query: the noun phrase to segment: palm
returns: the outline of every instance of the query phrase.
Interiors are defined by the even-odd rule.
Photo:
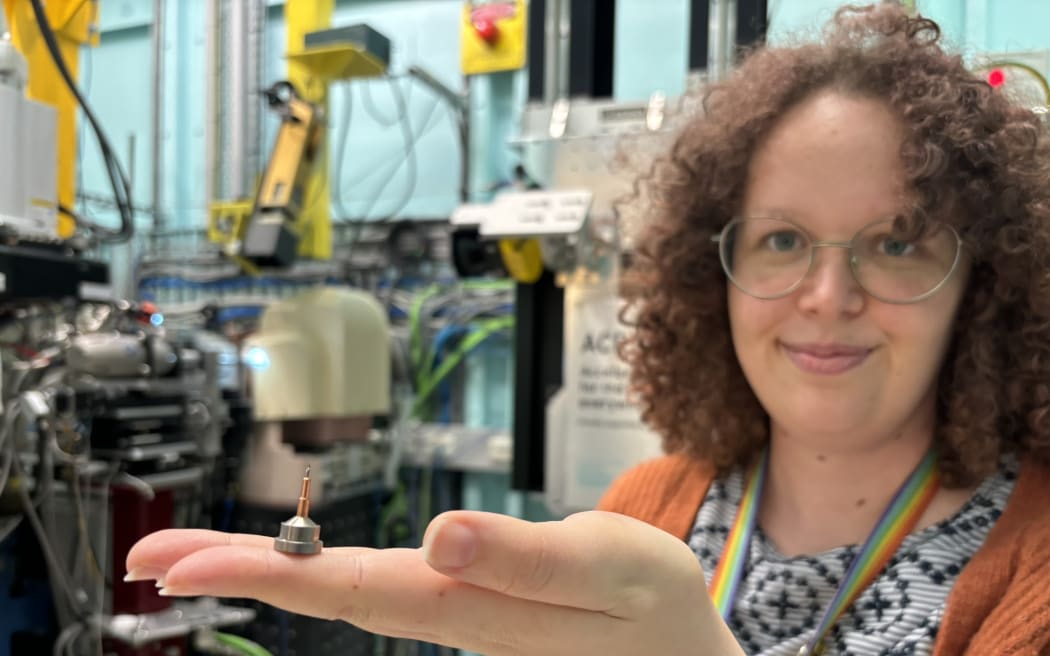
[[[166,594],[251,598],[297,613],[347,622],[376,633],[437,643],[493,655],[669,653],[690,645],[721,645],[722,627],[712,609],[697,560],[684,543],[653,527],[619,515],[597,512],[583,513],[558,522],[533,524],[502,516],[470,512],[446,513],[432,523],[422,549],[327,548],[318,556],[294,556],[274,551],[272,538],[194,530],[163,531],[142,539],[127,556],[128,571],[151,572],[163,578]],[[455,543],[461,529],[477,538],[467,554]],[[473,555],[465,567],[447,567],[449,557]]]

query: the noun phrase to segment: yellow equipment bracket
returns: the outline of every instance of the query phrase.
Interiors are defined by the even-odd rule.
[[[304,52],[305,34],[330,27],[334,6],[334,0],[285,2],[285,16],[287,28],[288,78],[303,99],[322,108],[323,116],[328,116],[327,79],[319,79],[307,63],[297,60],[295,55]],[[296,224],[299,229],[300,237],[298,254],[303,257],[318,259],[330,259],[332,251],[329,176],[329,163],[327,139],[320,139],[312,170],[304,184],[303,199],[300,216]]]
[[[499,240],[499,248],[504,265],[511,276],[519,282],[527,284],[535,283],[542,275],[544,268],[540,244],[536,238],[506,238]]]
[[[243,235],[253,212],[254,203],[250,200],[245,201],[219,202],[211,203],[207,237],[213,243],[231,245]],[[231,251],[226,253],[247,273],[254,276],[260,271],[253,263]]]
[[[57,197],[60,204],[69,208],[74,207],[76,190],[77,134],[76,125],[78,105],[54,63],[43,39],[29,0],[2,0],[14,47],[25,57],[28,67],[28,95],[31,99],[52,105],[57,108]],[[86,45],[97,46],[99,38],[97,26],[99,9],[98,0],[48,0],[44,6],[49,23],[58,40],[60,52],[75,82],[78,77],[80,47]],[[63,239],[72,236],[76,226],[70,217],[58,214],[58,236]]]

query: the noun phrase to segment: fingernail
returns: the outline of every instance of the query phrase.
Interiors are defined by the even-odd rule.
[[[165,582],[164,577],[159,577],[161,578],[157,578],[155,585],[157,588],[161,588],[165,587]]]
[[[165,587],[157,590],[158,595],[167,597],[194,596],[193,594],[183,589],[175,587]]]
[[[124,582],[131,582],[153,580],[162,580],[166,573],[166,571],[160,568],[144,566],[132,569],[124,578]]]
[[[466,526],[456,522],[449,522],[427,536],[424,546],[424,556],[428,563],[437,568],[462,568],[472,563],[476,557],[477,541],[474,532]]]

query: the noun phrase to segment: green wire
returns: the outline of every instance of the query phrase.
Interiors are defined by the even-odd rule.
[[[479,279],[465,280],[460,282],[461,287],[465,289],[504,291],[514,289],[515,281],[511,279],[501,279],[488,280],[486,279]]]
[[[419,388],[413,407],[412,414],[418,416],[422,409],[424,404],[442,381],[458,366],[465,356],[489,337],[495,333],[513,328],[514,324],[514,316],[503,316],[478,322],[474,331],[461,341],[457,347],[432,374],[428,375],[426,369],[420,373],[425,376]]]
[[[212,635],[217,642],[238,651],[246,656],[273,656],[271,652],[254,642],[245,638],[231,634],[214,631],[211,631]]]
[[[376,544],[378,548],[385,548],[390,546],[390,537],[396,542],[401,542],[409,536],[401,530],[391,537],[391,524],[400,519],[408,518],[409,513],[407,495],[403,484],[399,482],[390,500],[385,504],[380,513],[380,517],[377,528]]]
[[[425,534],[426,529],[432,518],[432,495],[434,463],[422,466],[422,474],[420,483],[419,500],[419,510],[417,520],[416,534],[421,546],[422,538]]]
[[[418,294],[413,301],[409,313],[411,358],[413,366],[418,372],[424,358],[422,336],[422,323],[421,316],[423,307],[426,301],[438,293],[439,289],[438,285],[431,285]]]

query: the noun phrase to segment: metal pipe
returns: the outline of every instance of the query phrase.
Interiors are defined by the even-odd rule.
[[[230,4],[229,29],[224,31],[224,36],[228,36],[228,44],[224,44],[224,59],[229,65],[228,85],[224,100],[226,119],[222,128],[227,134],[228,140],[223,155],[229,165],[228,174],[231,185],[229,192],[232,198],[240,199],[246,197],[249,187],[246,183],[249,178],[247,171],[245,127],[243,121],[247,113],[248,73],[248,26],[247,5],[250,0],[233,0]]]
[[[266,0],[247,0],[246,16],[248,25],[248,52],[244,93],[245,111],[243,123],[244,137],[246,149],[244,165],[245,169],[243,183],[246,192],[242,197],[248,196],[252,193],[256,176],[262,167],[262,159],[261,146],[263,138],[261,127],[261,98],[258,91],[268,86],[264,80],[266,56],[265,52],[267,7]]]
[[[544,64],[545,68],[544,75],[544,86],[543,101],[545,105],[551,105],[558,97],[560,87],[558,78],[560,70],[559,59],[560,50],[559,46],[561,11],[562,0],[547,0],[544,21]]]
[[[709,37],[708,41],[709,49],[707,68],[709,82],[716,82],[725,78],[733,63],[735,47],[736,15],[736,0],[711,0],[709,15]]]
[[[572,26],[571,7],[572,0],[560,0],[560,8],[558,42],[558,91],[557,98],[568,98],[570,86],[570,68],[571,52],[570,47]]]
[[[471,76],[464,76],[464,91],[463,95],[464,107],[460,113],[459,130],[461,153],[460,171],[461,175],[460,194],[460,199],[463,204],[472,201],[471,186],[472,162],[470,145],[471,133],[471,116],[470,107],[472,95],[471,90]]]
[[[151,34],[153,62],[152,90],[151,157],[151,199],[153,230],[163,229],[164,215],[162,207],[163,201],[163,168],[162,163],[164,70],[164,30],[163,25],[166,6],[165,0],[153,0],[153,17]]]
[[[218,40],[220,0],[209,0],[206,11],[205,26],[206,45],[205,60],[205,151],[204,155],[205,183],[205,203],[209,205],[216,200],[218,170],[216,161],[218,152],[217,143],[219,136],[219,123],[217,97],[219,90]]]
[[[216,199],[227,200],[233,197],[231,191],[233,184],[230,175],[228,154],[230,143],[228,94],[231,74],[230,70],[231,64],[228,53],[232,5],[233,0],[218,0],[217,26],[216,75],[216,152],[215,157],[217,193]]]

